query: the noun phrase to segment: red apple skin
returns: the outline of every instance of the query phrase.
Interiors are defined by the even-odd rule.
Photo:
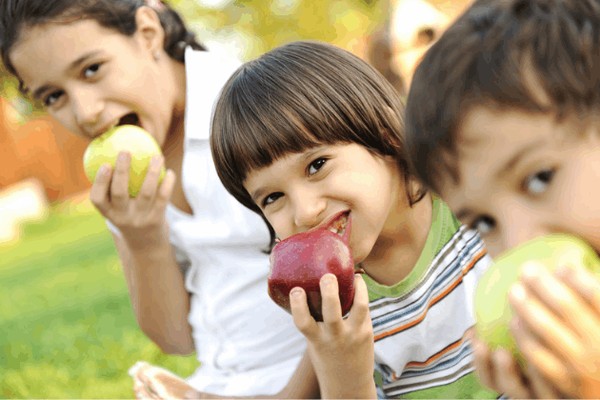
[[[295,287],[301,287],[306,291],[309,310],[316,321],[323,321],[319,281],[324,274],[331,273],[337,277],[342,315],[346,315],[352,306],[354,297],[354,264],[351,252],[343,237],[326,229],[315,229],[292,236],[276,244],[271,254],[271,270],[268,280],[268,292],[272,300],[287,311],[291,313],[289,298],[289,292]]]

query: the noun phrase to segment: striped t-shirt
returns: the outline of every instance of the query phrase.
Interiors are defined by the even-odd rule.
[[[464,335],[474,324],[472,301],[475,286],[479,278],[491,262],[482,242],[477,234],[461,225],[448,208],[439,198],[433,197],[432,225],[423,250],[417,263],[409,275],[394,286],[382,285],[365,276],[369,291],[370,309],[375,338],[375,355],[378,395],[382,398],[496,398],[497,394],[483,387],[475,377],[470,344]]]

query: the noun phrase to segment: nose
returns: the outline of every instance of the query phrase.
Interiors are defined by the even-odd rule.
[[[79,128],[89,135],[94,135],[99,127],[102,111],[104,107],[103,103],[91,90],[82,88],[72,93],[72,107],[76,122]]]
[[[318,195],[307,190],[304,190],[299,193],[300,195],[295,196],[294,207],[294,222],[298,232],[306,231],[318,225],[324,217],[324,212],[327,206],[327,202],[326,199]]]

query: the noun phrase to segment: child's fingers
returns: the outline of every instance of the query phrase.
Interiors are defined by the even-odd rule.
[[[174,172],[170,169],[166,171],[166,172],[163,180],[158,190],[155,200],[155,202],[157,209],[162,210],[170,200],[176,181],[176,176]]]
[[[531,333],[525,324],[517,319],[511,322],[511,332],[516,342],[518,347],[527,363],[537,370],[547,380],[560,386],[556,386],[563,391],[571,385],[570,380],[571,376],[568,369],[571,368],[558,358],[539,342],[537,336]]]
[[[330,273],[327,273],[320,278],[320,287],[322,303],[322,308],[323,322],[330,326],[330,328],[334,328],[342,323],[342,313],[339,295],[339,288],[336,276]]]
[[[369,303],[368,292],[365,281],[360,274],[355,274],[354,284],[355,290],[354,300],[353,303],[348,320],[354,323],[362,323],[366,318],[370,316],[369,311]]]
[[[531,398],[531,395],[527,387],[524,382],[523,376],[517,363],[508,351],[504,349],[498,349],[492,353],[492,359],[494,375],[494,380],[503,393],[507,395],[511,398]]]
[[[163,164],[163,157],[159,155],[156,155],[152,157],[146,176],[136,199],[136,204],[138,209],[146,210],[150,208],[157,193],[158,184],[160,176],[160,172]]]
[[[530,293],[534,294],[536,298],[568,325],[580,337],[585,337],[590,332],[596,331],[600,321],[595,313],[583,299],[549,272],[536,264],[532,264],[525,267],[521,276],[521,280]]]
[[[473,356],[474,358],[473,362],[480,381],[486,386],[494,390],[499,391],[494,380],[493,366],[491,358],[491,351],[484,343],[479,341],[477,338],[473,338],[472,341]]]
[[[174,398],[184,398],[190,391],[194,391],[192,387],[184,380],[180,377],[160,367],[148,364],[144,364],[136,372],[135,377],[140,383],[144,385],[146,392],[155,397],[163,399]]]
[[[121,210],[125,209],[129,200],[128,184],[129,180],[129,173],[131,162],[131,155],[127,152],[120,152],[117,158],[110,187],[110,198],[113,208]]]
[[[294,323],[300,332],[309,339],[314,338],[318,331],[317,323],[310,313],[308,306],[306,294],[304,290],[299,287],[295,287],[290,292],[289,299],[290,297],[290,306]]]
[[[136,399],[155,399],[156,397],[149,391],[147,389],[144,384],[139,381],[135,381],[133,389],[135,396]]]
[[[522,323],[513,328],[515,334],[523,338],[537,341],[536,337],[541,339],[544,343],[555,351],[564,359],[575,365],[583,357],[586,350],[580,339],[563,321],[559,319],[535,297],[521,284],[517,283],[512,287],[509,297],[511,305],[516,315]]]
[[[109,201],[109,193],[112,174],[112,169],[110,164],[104,164],[99,169],[96,175],[90,191],[90,200],[99,211],[104,215],[110,206]]]
[[[531,389],[532,393],[535,398],[546,399],[557,399],[563,397],[557,391],[555,387],[552,386],[532,364],[528,364],[527,370],[528,382]]]
[[[556,272],[555,275],[575,292],[579,294],[591,307],[596,313],[600,315],[600,278],[584,268],[579,268],[559,267]]]

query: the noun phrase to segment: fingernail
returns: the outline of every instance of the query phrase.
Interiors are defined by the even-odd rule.
[[[336,276],[330,273],[328,273],[322,276],[321,281],[322,284],[327,286],[333,284],[336,278],[334,277]]]
[[[518,331],[521,323],[519,318],[515,316],[516,317],[513,317],[509,323],[509,330],[514,333]]]
[[[161,162],[162,161],[162,157],[159,155],[154,155],[151,160],[151,164],[154,166],[158,166]]]
[[[560,277],[564,277],[568,276],[571,272],[572,271],[568,266],[564,265],[559,265],[555,271],[555,275]]]
[[[121,162],[126,161],[128,159],[129,155],[127,152],[120,152],[118,156],[118,160]]]
[[[290,292],[290,296],[293,297],[299,297],[302,293],[302,289],[298,287],[294,287]]]
[[[526,291],[523,285],[519,283],[515,283],[512,287],[509,292],[509,296],[511,300],[519,302],[521,302],[525,301],[527,296]]]
[[[523,265],[521,272],[521,275],[522,279],[527,280],[534,280],[538,278],[541,274],[541,268],[537,262],[528,262]]]

